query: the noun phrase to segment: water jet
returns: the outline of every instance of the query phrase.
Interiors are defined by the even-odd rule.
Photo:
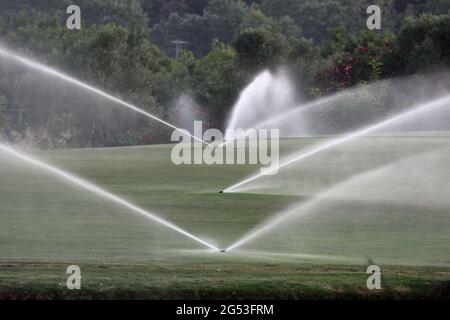
[[[113,194],[98,186],[88,181],[74,175],[42,161],[34,158],[22,152],[20,152],[4,144],[0,143],[0,151],[14,158],[22,161],[52,174],[60,178],[84,189],[96,195],[109,200],[126,208],[142,216],[167,227],[168,228],[185,236],[217,252],[221,250],[218,248],[170,222],[129,202],[118,196]]]
[[[431,108],[436,108],[446,106],[450,101],[450,97],[449,95],[441,97],[430,102],[413,107],[406,111],[361,129],[342,135],[336,137],[314,147],[308,150],[294,153],[286,157],[285,161],[280,161],[279,165],[266,171],[266,175],[272,171],[276,171],[292,164],[303,160],[321,152],[334,148],[342,144],[353,140],[356,138],[370,134],[380,129],[385,128],[402,120],[404,120],[410,117],[419,115],[427,111]],[[264,176],[266,176],[261,173],[249,177],[223,190],[226,192],[235,192],[239,188],[247,184]]]
[[[0,46],[0,56],[4,57],[4,58],[13,60],[30,68],[57,78],[81,88],[94,93],[109,100],[141,114],[175,130],[177,130],[206,145],[210,145],[199,138],[156,116],[134,105],[124,101],[88,84],[48,66],[45,65],[19,55],[1,45]]]

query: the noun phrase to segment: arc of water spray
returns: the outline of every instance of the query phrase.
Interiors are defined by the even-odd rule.
[[[141,208],[107,191],[89,182],[67,172],[29,156],[0,143],[0,150],[14,157],[51,173],[85,189],[97,195],[107,199],[129,209],[142,216],[150,219],[199,243],[218,252],[220,251],[217,247],[199,238],[164,219]]]
[[[164,125],[176,130],[180,131],[194,139],[208,145],[208,143],[178,127],[136,106],[111,95],[101,90],[87,84],[75,78],[42,64],[21,56],[8,49],[6,49],[0,45],[0,55],[4,57],[18,62],[30,68],[50,75],[94,93],[116,103],[161,123]]]
[[[335,191],[351,184],[359,179],[381,172],[386,169],[392,167],[401,163],[406,160],[402,160],[389,164],[380,166],[365,172],[350,177],[328,188],[306,202],[286,210],[267,219],[251,230],[224,250],[229,251],[234,250],[251,241],[265,234],[294,216],[297,217],[301,214],[303,215],[307,213],[309,209],[313,207]]]
[[[370,171],[369,173],[365,172],[356,176],[357,177],[351,177],[340,183],[329,188],[305,203],[299,205],[275,215],[266,220],[259,225],[248,232],[238,240],[231,245],[225,250],[229,251],[234,250],[251,241],[259,237],[278,226],[289,219],[294,213],[298,218],[298,214],[307,212],[308,209],[312,207],[327,196],[337,189],[348,184],[357,179],[363,176],[367,175],[371,172],[379,171],[386,166],[381,167]]]
[[[300,105],[277,116],[273,118],[266,119],[254,125],[252,129],[247,129],[241,134],[239,134],[223,142],[216,147],[220,148],[234,141],[244,137],[248,134],[250,130],[255,129],[263,128],[267,125],[271,123],[275,123],[279,121],[292,116],[297,113],[302,112],[313,107],[326,103],[343,95],[341,92],[337,94],[333,95],[314,101],[310,102]]]
[[[273,168],[268,170],[263,175],[262,173],[255,175],[225,189],[223,192],[229,192],[261,177],[261,176],[269,174],[273,172],[277,172],[278,170],[291,164],[302,160],[318,153],[326,150],[356,138],[372,132],[382,127],[390,124],[398,120],[412,115],[413,114],[422,112],[431,107],[440,105],[446,102],[449,102],[450,96],[444,97],[402,113],[373,125],[355,132],[351,133],[318,146],[309,151],[303,153]]]

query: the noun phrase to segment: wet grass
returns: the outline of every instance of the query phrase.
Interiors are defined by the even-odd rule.
[[[448,214],[442,213],[438,219],[430,219],[430,212],[408,209],[408,220],[394,213],[405,209],[377,207],[378,215],[362,215],[358,205],[337,219],[335,214],[320,216],[309,224],[300,224],[292,242],[292,233],[284,235],[282,229],[255,251],[245,251],[229,254],[212,254],[194,242],[146,219],[139,217],[52,176],[0,155],[0,298],[195,298],[259,298],[270,299],[355,298],[359,299],[398,298],[448,298],[449,275]],[[249,165],[213,166],[176,166],[170,162],[171,145],[159,146],[47,151],[33,153],[38,157],[89,180],[167,219],[222,248],[229,245],[264,219],[288,206],[311,198],[311,194],[299,192],[290,195],[245,193],[222,194],[218,192],[256,171],[258,167]],[[328,164],[319,158],[314,160],[301,180],[313,187],[329,184],[328,177],[322,169]],[[367,291],[365,270],[369,257],[382,267],[382,291]],[[78,264],[82,269],[82,291],[68,291],[65,285],[67,265]],[[415,137],[394,138],[388,137],[376,141],[379,149],[389,146],[417,150]],[[288,139],[282,142],[282,154],[317,142],[321,139],[310,138],[299,140]],[[426,145],[441,145],[447,137],[426,137]],[[382,153],[379,160],[374,156],[373,145],[368,148],[372,151],[362,163],[370,159],[376,164],[387,153]],[[295,245],[286,246],[287,240]]]
[[[163,263],[114,265],[89,264],[82,266],[82,290],[68,290],[66,286],[66,264],[50,263],[17,263],[1,264],[0,298],[5,299],[179,299],[443,299],[448,298],[450,290],[450,279],[441,269],[430,267],[403,267],[385,266],[382,271],[382,290],[367,290],[365,267],[356,265],[348,266],[305,264],[298,265],[211,263],[194,264],[190,263],[172,265]]]

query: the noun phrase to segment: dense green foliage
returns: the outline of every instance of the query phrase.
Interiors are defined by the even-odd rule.
[[[298,82],[304,95],[321,95],[358,84],[383,78],[426,71],[449,66],[450,0],[386,0],[378,2],[382,9],[382,31],[370,31],[366,29],[366,9],[370,1],[296,0],[271,0],[251,1],[229,0],[132,0],[81,0],[76,3],[82,8],[82,30],[70,31],[65,27],[66,9],[70,1],[48,1],[44,3],[28,0],[0,3],[0,37],[3,44],[49,64],[167,119],[171,108],[178,96],[187,94],[197,101],[209,119],[209,126],[221,127],[240,90],[258,72],[265,68],[286,67]],[[42,132],[48,138],[33,143],[43,147],[88,146],[105,146],[150,143],[167,141],[169,132],[157,124],[135,117],[119,117],[120,111],[100,114],[94,106],[107,103],[91,99],[77,102],[77,94],[68,89],[54,90],[56,84],[21,69],[16,70],[0,60],[0,95],[4,97],[2,117],[7,136],[23,140],[27,132]],[[73,105],[85,105],[82,113],[74,111]],[[173,40],[183,41],[177,51]]]

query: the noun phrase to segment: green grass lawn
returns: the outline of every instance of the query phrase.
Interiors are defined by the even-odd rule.
[[[410,192],[401,201],[379,203],[379,198],[357,199],[342,197],[322,202],[306,218],[296,219],[234,252],[220,253],[211,252],[192,240],[46,173],[0,154],[0,297],[19,298],[35,297],[48,298],[66,297],[203,298],[323,298],[340,297],[375,298],[448,297],[450,254],[450,213],[446,205],[429,206],[435,198],[428,199],[424,207],[405,203]],[[242,165],[218,165],[174,166],[170,160],[171,145],[33,152],[37,157],[80,176],[170,221],[221,248],[227,247],[258,224],[274,214],[307,201],[349,177],[412,155],[418,155],[435,150],[445,154],[449,138],[443,135],[361,138],[353,144],[310,159],[271,180],[266,177],[243,193],[222,194],[218,192],[258,170],[258,166]],[[370,259],[382,267],[382,290],[377,292],[367,291],[365,269]],[[73,263],[82,268],[82,290],[76,294],[65,289],[65,268]],[[282,140],[280,153],[285,154],[321,142],[318,138]],[[426,178],[429,184],[445,185],[447,173],[440,174],[441,167],[433,166],[437,172],[430,177],[442,177],[441,182]],[[362,185],[373,194],[377,189],[370,180]]]

